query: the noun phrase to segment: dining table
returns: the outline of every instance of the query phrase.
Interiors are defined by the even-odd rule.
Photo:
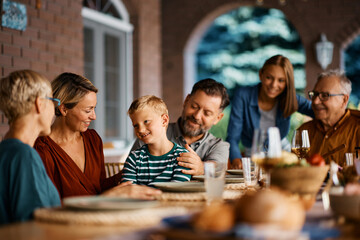
[[[147,239],[151,240],[176,239],[242,239],[233,234],[227,235],[210,234],[198,232],[191,228],[190,223],[186,228],[167,224],[165,219],[184,216],[187,220],[194,214],[200,211],[208,204],[204,192],[198,192],[196,190],[184,193],[182,192],[164,192],[158,200],[156,205],[141,209],[128,210],[124,211],[120,210],[109,211],[109,209],[103,210],[93,210],[75,209],[68,206],[63,206],[59,208],[45,209],[39,209],[35,211],[35,219],[29,221],[9,224],[0,226],[0,239],[3,240],[41,240],[50,239],[54,240],[61,239],[79,240],[86,239]],[[328,233],[331,239],[349,239],[360,238],[360,223],[347,220],[343,217],[334,215],[331,209],[325,210],[320,197],[311,208],[306,213],[306,224],[315,227],[314,231]],[[241,183],[229,183],[224,191],[224,201],[230,202],[234,201],[250,188]]]

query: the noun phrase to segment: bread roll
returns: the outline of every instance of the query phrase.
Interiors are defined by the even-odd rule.
[[[305,211],[303,207],[299,202],[289,199],[285,194],[278,190],[264,190],[251,194],[246,194],[236,202],[237,221],[252,224],[272,224],[277,225],[281,228],[288,230],[300,230],[304,224],[305,218]]]
[[[195,229],[203,231],[216,232],[222,232],[230,230],[234,226],[235,222],[235,210],[233,205],[217,202],[215,202],[205,207],[200,213],[193,216],[192,223]]]

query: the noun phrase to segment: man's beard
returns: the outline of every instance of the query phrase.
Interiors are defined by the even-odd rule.
[[[194,137],[204,134],[208,129],[207,129],[201,124],[192,116],[187,116],[189,117],[182,117],[181,120],[181,125],[183,133],[185,136]],[[189,121],[194,122],[198,124],[199,126],[199,128],[195,129],[191,127],[186,123]]]

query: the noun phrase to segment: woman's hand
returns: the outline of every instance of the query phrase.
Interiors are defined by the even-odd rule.
[[[233,159],[233,160],[231,164],[231,169],[242,169],[242,162],[240,158],[237,158]]]
[[[132,198],[145,199],[150,200],[155,199],[155,196],[160,195],[162,192],[160,190],[152,188],[145,186],[132,184],[132,182],[125,182],[102,193],[103,196],[114,197],[127,197]]]

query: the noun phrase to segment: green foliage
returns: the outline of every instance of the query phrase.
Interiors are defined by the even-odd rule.
[[[222,139],[225,140],[227,135],[227,129],[229,121],[230,113],[230,106],[226,107],[223,112],[224,113],[224,117],[215,125],[211,128],[209,132],[213,134],[213,135]]]
[[[360,101],[359,97],[360,95],[360,57],[359,59],[360,53],[360,36],[358,36],[347,48],[344,53],[345,63],[346,74],[349,79],[351,80],[352,84],[352,93],[350,97],[350,107],[356,109],[356,105],[358,105],[359,107]]]
[[[294,67],[295,80],[295,85],[297,89],[304,89],[306,84],[304,68],[305,58],[304,51],[298,34],[292,25],[286,19],[284,15],[280,10],[255,7],[241,7],[218,17],[210,27],[202,40],[199,44],[197,54],[198,76],[198,80],[210,77],[222,82],[230,91],[237,85],[254,85],[259,81],[258,76],[258,72],[267,58],[277,54],[281,54],[289,58]]]

